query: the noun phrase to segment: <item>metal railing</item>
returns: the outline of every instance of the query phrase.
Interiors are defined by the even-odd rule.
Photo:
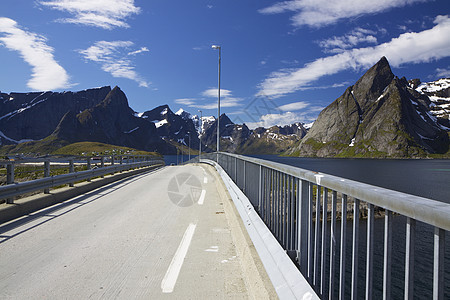
[[[338,177],[259,159],[226,153],[203,154],[201,158],[217,161],[236,184],[247,196],[260,216],[285,250],[297,264],[301,272],[322,299],[361,299],[363,290],[365,299],[380,298],[386,299],[395,298],[414,299],[412,297],[442,299],[449,296],[448,285],[444,279],[444,265],[449,263],[449,259],[444,261],[446,232],[450,230],[450,204],[394,191]],[[425,284],[427,276],[425,271],[429,271],[429,283]],[[379,219],[375,219],[376,214],[385,219]]]
[[[0,201],[6,199],[7,204],[14,204],[14,197],[25,194],[41,190],[45,193],[49,193],[50,188],[66,185],[73,186],[75,182],[87,180],[88,181],[96,177],[102,177],[106,175],[133,169],[151,166],[164,165],[164,160],[159,157],[142,155],[124,156],[101,156],[82,158],[56,159],[30,159],[19,161],[5,161],[0,163],[6,170],[6,185],[0,186]],[[32,170],[32,172],[42,172],[43,178],[20,182],[15,182],[17,165],[25,165],[43,166]],[[59,175],[51,176],[51,171],[56,169],[67,168],[68,173]],[[81,167],[86,170],[76,172],[76,166]]]

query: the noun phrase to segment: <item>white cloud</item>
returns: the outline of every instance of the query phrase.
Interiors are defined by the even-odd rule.
[[[428,0],[379,0],[375,1],[359,0],[341,0],[337,1],[321,0],[290,0],[288,1],[283,1],[262,9],[258,12],[265,14],[276,14],[291,11],[295,13],[292,19],[293,25],[299,27],[305,25],[315,27],[320,27],[336,23],[342,19],[352,18],[367,14],[375,14],[383,12],[393,8],[401,7],[420,2],[424,2]]]
[[[203,92],[202,93],[203,96],[208,97],[218,97],[218,89],[216,88],[211,88],[209,89],[208,89]],[[230,90],[222,89],[222,88],[220,89],[221,93],[221,98],[224,97],[222,98],[230,97],[232,93],[231,92]]]
[[[268,128],[274,126],[283,126],[292,124],[298,122],[304,122],[302,123],[310,122],[314,120],[314,118],[307,117],[305,113],[294,113],[289,111],[284,113],[278,114],[271,114],[261,115],[259,122],[246,122],[246,125],[251,129],[259,127],[263,127]]]
[[[347,49],[352,48],[361,43],[368,43],[377,44],[377,39],[374,35],[377,33],[374,31],[361,28],[357,27],[348,34],[344,36],[333,36],[333,37],[319,42],[320,47],[324,48],[324,52],[329,53],[340,53]]]
[[[191,98],[181,98],[179,99],[175,99],[174,102],[178,104],[186,105],[190,107],[195,107],[195,99]]]
[[[101,64],[101,68],[106,72],[110,73],[113,77],[130,79],[135,81],[142,87],[148,87],[150,83],[146,81],[136,72],[131,60],[129,59],[130,53],[138,53],[143,52],[142,49],[147,49],[144,47],[139,50],[130,52],[123,52],[134,45],[134,43],[130,41],[114,41],[110,42],[106,41],[98,41],[92,46],[85,50],[79,50],[79,53],[83,55],[85,59],[96,62]]]
[[[65,11],[74,16],[73,18],[69,18],[61,19],[62,22],[69,23],[79,24],[98,27],[106,29],[112,29],[115,27],[130,27],[125,21],[125,19],[134,14],[140,13],[141,9],[134,5],[134,0],[62,0],[44,1],[40,0],[38,3],[56,10]]]
[[[149,52],[149,49],[146,47],[141,47],[141,49],[134,51],[128,53],[128,55],[135,55],[145,52]]]
[[[309,104],[309,103],[301,101],[299,102],[291,103],[283,105],[278,107],[279,110],[284,111],[295,111],[300,110],[310,105]]]
[[[259,85],[260,89],[258,95],[277,97],[310,87],[311,83],[324,76],[334,74],[347,69],[358,70],[362,68],[368,68],[377,62],[382,56],[386,56],[392,66],[397,67],[403,64],[412,63],[423,63],[450,56],[450,18],[447,16],[439,16],[435,18],[435,26],[430,29],[419,32],[414,32],[404,33],[388,42],[372,47],[354,49],[348,50],[336,55],[318,59],[298,69],[282,69],[273,73]]]
[[[218,95],[218,88],[210,88],[200,93],[203,97],[215,99],[212,101],[209,99],[204,99],[186,98],[176,99],[175,102],[179,104],[187,105],[189,107],[193,107],[201,109],[217,109],[218,105],[217,103]],[[233,96],[231,90],[221,89],[221,99],[220,104],[221,108],[230,107],[234,107],[241,106],[242,99]],[[205,105],[205,100],[208,102]]]
[[[53,55],[54,49],[46,44],[46,38],[40,35],[21,29],[14,20],[7,18],[0,18],[0,44],[11,50],[19,52],[21,56],[32,68],[32,78],[28,81],[27,86],[34,90],[48,90],[64,88],[71,86],[69,83],[69,76],[63,67],[58,64]]]
[[[443,77],[450,78],[450,67],[446,69],[441,68],[437,68],[436,71],[436,76],[440,77],[441,78]]]

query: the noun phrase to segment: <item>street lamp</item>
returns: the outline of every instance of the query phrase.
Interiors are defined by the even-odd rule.
[[[200,163],[201,153],[201,145],[202,129],[202,110],[198,110],[198,113],[199,111],[201,115],[200,118],[200,128],[199,143],[199,153],[198,158]]]
[[[218,69],[218,110],[217,129],[217,163],[219,163],[218,158],[219,158],[220,144],[220,98],[220,87],[221,67],[221,46],[217,45],[212,45],[212,49],[219,50]]]

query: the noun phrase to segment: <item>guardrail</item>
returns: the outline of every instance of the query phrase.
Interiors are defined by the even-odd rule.
[[[0,163],[6,165],[7,179],[7,185],[0,186],[0,200],[5,199],[7,204],[14,204],[14,197],[24,194],[40,190],[44,190],[44,193],[49,193],[49,189],[55,187],[67,184],[72,187],[75,182],[87,180],[89,181],[95,177],[102,177],[108,174],[144,167],[158,165],[164,165],[164,161],[160,157],[139,155],[140,156],[108,156],[80,158],[59,159],[55,160],[45,159],[31,159],[20,161],[7,161]],[[39,171],[44,172],[44,178],[21,182],[15,182],[15,166],[23,163],[32,164],[44,164],[44,169]],[[51,163],[60,165],[65,163],[68,167],[68,173],[51,177]],[[85,164],[87,170],[75,172],[75,164]],[[98,166],[96,165],[92,168],[94,162],[98,161]]]
[[[259,159],[226,153],[202,154],[202,159],[209,159],[218,162],[249,199],[260,216],[282,246],[297,264],[301,272],[321,298],[338,299],[357,299],[359,294],[364,289],[366,299],[372,299],[374,294],[383,299],[398,298],[411,299],[415,296],[437,299],[448,297],[449,290],[445,290],[444,265],[449,264],[449,260],[444,261],[446,232],[450,230],[450,204],[394,191],[337,177]],[[375,222],[375,212],[384,213],[384,222]],[[352,232],[347,226],[348,213],[354,215],[351,226]],[[374,238],[379,232],[383,233],[379,243],[374,244]],[[361,214],[367,216],[366,222],[360,219]],[[393,247],[394,242],[398,244],[403,242],[403,246]],[[431,279],[427,287],[427,275]],[[402,238],[393,240],[394,235]],[[427,263],[426,255],[432,263]],[[340,217],[340,226],[336,226]],[[420,271],[420,276],[413,276]],[[396,292],[393,296],[393,285]],[[346,277],[350,275],[350,283]],[[365,228],[365,233],[359,229]],[[365,235],[365,240],[359,237]],[[396,276],[392,276],[394,269]]]

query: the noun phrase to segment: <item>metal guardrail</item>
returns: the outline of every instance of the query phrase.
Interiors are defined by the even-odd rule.
[[[372,299],[374,292],[374,279],[377,279],[377,288],[382,290],[382,299],[390,299],[392,295],[392,282],[393,256],[398,263],[398,256],[404,257],[402,265],[393,265],[397,272],[399,268],[403,274],[402,282],[404,299],[413,299],[414,287],[419,278],[414,279],[415,260],[420,259],[416,254],[416,243],[424,244],[415,238],[420,224],[422,233],[422,222],[432,226],[432,244],[429,248],[432,259],[432,283],[430,287],[433,299],[444,299],[444,271],[445,235],[450,229],[450,204],[377,187],[338,177],[259,159],[226,153],[202,154],[202,158],[217,161],[249,199],[260,216],[286,251],[297,263],[301,272],[322,298],[356,299],[363,288],[359,277],[365,278],[365,299]],[[384,211],[383,248],[378,267],[382,264],[382,286],[378,278],[374,278],[374,249],[380,244],[374,245],[374,223],[376,209]],[[393,225],[394,214],[406,217],[403,236],[405,240],[403,249],[393,249],[393,230],[400,230]],[[363,222],[357,217],[353,217],[352,224],[351,245],[348,240],[347,221],[340,221],[340,229],[337,225],[337,219],[347,220],[347,211],[356,216],[367,212],[367,221]],[[363,254],[365,258],[365,274],[361,274],[359,262]],[[360,224],[365,226],[365,241],[360,239]],[[351,247],[351,266],[346,260],[348,255],[347,246]],[[351,273],[351,283],[345,278]],[[400,280],[396,277],[396,291]]]
[[[124,159],[120,156],[114,157],[94,157],[100,162],[100,167],[92,169],[92,158],[86,158],[85,160],[88,170],[76,172],[74,170],[74,159],[64,160],[26,160],[26,163],[44,163],[44,178],[21,182],[14,182],[14,166],[21,162],[5,162],[7,171],[7,185],[0,186],[0,199],[6,199],[6,203],[10,204],[14,204],[14,197],[24,194],[40,190],[44,190],[44,193],[49,193],[50,188],[68,184],[72,187],[74,182],[88,180],[89,182],[92,178],[105,176],[105,175],[137,168],[158,165],[164,165],[164,160],[153,156],[129,156]],[[57,163],[68,163],[70,173],[54,176],[50,176],[50,162]],[[109,162],[111,166],[105,166],[105,162]]]

